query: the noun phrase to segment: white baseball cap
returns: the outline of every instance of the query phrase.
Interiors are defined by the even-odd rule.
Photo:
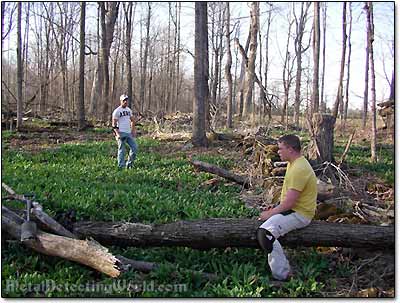
[[[126,94],[122,94],[120,97],[120,101],[123,101],[129,98]]]

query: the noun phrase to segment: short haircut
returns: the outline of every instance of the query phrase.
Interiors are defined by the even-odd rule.
[[[280,137],[278,141],[278,142],[283,143],[288,146],[293,148],[295,151],[300,152],[301,150],[301,146],[299,137],[295,135],[285,135],[281,137]]]

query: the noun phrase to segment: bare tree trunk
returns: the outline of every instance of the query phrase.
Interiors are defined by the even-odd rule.
[[[180,44],[181,44],[180,40],[180,36],[181,28],[180,30],[181,14],[181,1],[176,4],[178,5],[177,20],[177,28],[176,32],[177,38],[177,52],[176,67],[176,71],[175,80],[176,84],[175,89],[176,87],[175,94],[175,104],[177,104],[179,100],[180,87],[181,83],[180,78]]]
[[[350,73],[351,53],[351,42],[352,22],[352,9],[351,2],[349,2],[349,18],[350,16],[349,24],[348,45],[348,51],[347,70],[346,89],[345,93],[344,114],[342,121],[343,121],[342,128],[343,129],[347,128],[346,127],[347,118],[349,101],[349,93]]]
[[[233,127],[232,118],[233,113],[232,112],[232,78],[231,71],[232,61],[232,57],[230,45],[230,9],[229,2],[226,2],[226,11],[227,15],[226,20],[226,45],[227,59],[225,67],[225,76],[227,80],[228,86],[227,108],[227,125],[226,123],[227,128],[231,128]]]
[[[171,2],[168,2],[169,9],[168,18],[169,16],[168,23],[168,31],[167,52],[167,59],[166,57],[167,65],[166,73],[167,75],[166,88],[165,97],[164,110],[165,112],[169,112],[169,105],[171,101],[171,81],[167,80],[170,74],[171,66],[171,58],[170,60],[171,52],[171,39],[170,35],[171,31]]]
[[[218,90],[218,100],[217,98],[218,109],[221,105],[221,99],[222,79],[222,62],[224,53],[223,50],[223,32],[224,26],[225,12],[225,8],[226,7],[221,4],[219,20],[219,45],[220,49],[219,54],[219,64],[218,83],[219,83]]]
[[[22,25],[22,2],[18,2],[17,19],[17,123],[16,127],[18,131],[22,126],[23,97],[22,93],[23,85],[23,77],[22,54],[22,29],[21,31]]]
[[[311,106],[311,113],[319,112],[319,64],[320,42],[320,11],[319,13],[320,7],[320,2],[314,2],[314,23],[313,46],[313,64],[314,62],[313,71],[313,86]]]
[[[267,26],[265,54],[266,61],[265,64],[265,72],[264,87],[267,88],[268,86],[268,81],[269,61],[269,38],[270,30],[272,19],[272,10],[273,4],[271,3],[269,3],[269,9],[267,22]],[[271,103],[272,105],[271,101],[268,106],[268,114],[270,120],[272,117],[272,108]],[[265,113],[265,109],[264,107],[264,111]]]
[[[92,88],[91,92],[90,99],[89,113],[93,115],[98,119],[101,113],[100,108],[102,105],[101,100],[102,102],[103,80],[103,70],[101,56],[102,56],[101,51],[101,44],[100,27],[101,20],[100,22],[101,9],[99,9],[97,13],[97,47],[98,51],[97,56],[97,66],[93,77]]]
[[[373,2],[366,2],[364,9],[366,10],[369,36],[369,53],[371,72],[371,112],[372,116],[371,139],[371,162],[377,162],[376,148],[376,144],[377,140],[376,135],[376,98],[375,79],[374,56],[373,46],[374,38],[374,29],[373,6]]]
[[[205,130],[206,124],[206,119],[205,106],[208,96],[208,39],[207,16],[207,2],[195,2],[195,44],[194,83],[195,95],[193,107],[193,129],[192,142],[194,146],[207,146],[207,139]]]
[[[294,113],[294,124],[299,127],[300,105],[301,101],[300,94],[301,85],[302,67],[302,54],[309,48],[310,44],[309,42],[307,47],[303,47],[302,42],[303,37],[309,8],[311,4],[310,2],[306,3],[306,7],[304,8],[305,3],[301,1],[301,12],[298,20],[295,14],[296,24],[296,28],[295,47],[297,68],[296,77],[295,90]],[[295,12],[294,7],[292,12]]]
[[[85,109],[84,102],[85,96],[84,92],[85,74],[85,32],[86,10],[86,2],[81,3],[80,38],[80,49],[79,72],[79,97],[77,106],[78,112],[78,129],[81,130],[85,128]]]
[[[110,91],[109,61],[110,51],[111,45],[113,41],[113,36],[115,24],[117,19],[119,6],[119,2],[98,2],[101,10],[101,22],[102,34],[101,41],[102,55],[101,57],[102,61],[102,65],[103,81],[104,81],[102,94],[103,104],[103,108],[102,117],[103,121],[108,121],[110,113],[109,114],[110,103],[112,104],[113,100],[111,100]],[[105,4],[108,4],[106,9]]]
[[[251,106],[252,100],[254,83],[255,75],[255,63],[257,51],[257,39],[259,27],[259,2],[251,2],[251,10],[250,14],[251,16],[250,37],[249,58],[246,70],[246,75],[244,89],[244,101],[243,116],[247,117],[251,110]]]
[[[327,25],[326,27],[327,13],[327,2],[324,2],[322,7],[323,19],[323,38],[322,63],[321,92],[320,102],[321,108],[320,112],[325,113],[326,111],[326,101],[324,98],[325,75],[326,51],[326,31]]]
[[[144,112],[145,96],[146,79],[147,69],[148,54],[150,39],[150,33],[151,13],[151,5],[149,1],[148,3],[148,10],[146,26],[146,39],[143,58],[142,59],[142,67],[141,74],[140,89],[140,93],[141,111]]]
[[[132,31],[133,18],[134,18],[136,6],[136,1],[133,8],[133,2],[129,2],[127,3],[123,3],[124,13],[125,11],[126,31],[125,52],[126,56],[127,72],[127,94],[129,97],[128,102],[128,106],[132,109],[133,90],[132,85],[133,81],[132,72],[131,49]]]
[[[289,50],[289,46],[291,34],[291,29],[294,21],[289,19],[289,25],[286,44],[285,54],[284,61],[284,65],[282,73],[282,80],[284,91],[284,99],[282,111],[281,116],[281,123],[285,125],[287,130],[288,124],[288,110],[289,92],[293,78],[292,73],[293,70],[295,57],[291,58]]]
[[[325,163],[325,161],[330,162],[334,162],[333,152],[334,146],[334,131],[335,119],[332,115],[317,113],[315,113],[312,118],[310,130],[312,139],[309,146],[308,151],[308,158],[312,160],[316,160],[317,164]]]
[[[333,110],[333,115],[336,119],[338,115],[338,110],[340,105],[343,104],[343,84],[344,72],[345,60],[347,40],[346,27],[346,2],[343,2],[342,33],[342,47],[341,66],[340,71],[339,82],[337,92],[336,99]]]
[[[367,33],[366,54],[365,68],[364,87],[364,92],[362,122],[364,132],[366,129],[367,120],[368,114],[368,102],[369,82],[369,67],[370,53],[370,49],[369,45],[370,41],[369,22],[367,17],[366,19],[367,25],[366,31]]]
[[[244,56],[242,62],[241,66],[241,70],[239,78],[239,92],[238,99],[237,103],[238,103],[237,107],[239,112],[239,118],[241,119],[243,115],[244,101],[244,92],[245,78],[245,74],[247,67],[247,59],[245,62],[245,58]],[[246,58],[247,58],[247,54],[249,47],[251,34],[249,30],[249,33],[246,44],[245,49]]]

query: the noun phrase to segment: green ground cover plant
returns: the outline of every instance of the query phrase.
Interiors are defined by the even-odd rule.
[[[251,218],[258,215],[257,211],[247,208],[239,198],[241,187],[230,183],[221,182],[212,191],[200,184],[214,176],[206,173],[195,172],[184,152],[166,154],[161,152],[164,143],[143,136],[138,140],[140,151],[133,170],[117,170],[115,141],[88,141],[84,143],[62,144],[54,148],[32,152],[8,149],[2,149],[2,181],[11,186],[18,193],[36,193],[36,198],[50,215],[57,216],[70,210],[75,210],[77,220],[142,222],[147,223],[166,223],[176,221],[209,218]],[[181,247],[135,248],[108,247],[113,254],[120,254],[132,259],[154,262],[160,265],[158,269],[148,274],[132,271],[123,273],[119,278],[113,279],[76,263],[35,253],[12,240],[4,242],[2,248],[2,289],[4,297],[320,297],[336,287],[332,280],[332,270],[329,265],[329,257],[312,248],[287,250],[291,262],[296,265],[296,275],[280,287],[274,287],[263,251],[255,249],[214,249],[202,251]],[[234,168],[236,162],[227,155],[207,155],[193,156],[199,160],[206,161],[228,169]],[[348,157],[350,165],[360,165],[368,171],[368,150],[355,147],[349,153]],[[393,166],[390,157],[390,150],[382,149],[381,153],[386,170],[380,170],[378,165],[374,166],[377,174],[385,172],[393,175]],[[350,277],[352,267],[338,264],[336,277]],[[205,272],[217,274],[217,279],[212,281],[192,272]],[[3,142],[6,146],[15,134],[3,131]],[[9,201],[4,204],[10,207],[18,206],[17,202]],[[341,154],[343,146],[338,146],[334,152]],[[103,133],[107,131],[97,128],[91,132]],[[76,290],[73,285],[85,287]]]

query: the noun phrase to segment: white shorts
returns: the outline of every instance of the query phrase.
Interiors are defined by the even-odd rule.
[[[271,217],[263,223],[260,227],[267,230],[271,232],[276,239],[280,237],[293,230],[302,228],[310,224],[311,220],[303,216],[296,212],[286,215],[278,214]]]

